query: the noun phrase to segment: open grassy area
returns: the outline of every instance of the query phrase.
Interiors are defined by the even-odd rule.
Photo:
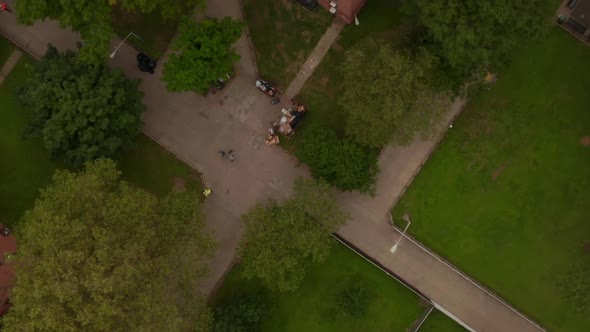
[[[18,103],[15,92],[18,87],[24,82],[28,71],[26,67],[33,61],[23,56],[0,87],[0,99],[2,103],[0,110],[0,154],[2,158],[0,164],[0,210],[0,223],[13,225],[20,217],[25,210],[31,207],[38,194],[40,189],[48,184],[55,169],[62,166],[58,161],[51,160],[40,139],[34,138],[23,140],[21,135],[23,129],[26,125],[28,117]]]
[[[466,332],[467,330],[447,316],[438,310],[434,309],[429,315],[425,322],[422,325],[419,330],[419,332]]]
[[[399,1],[391,0],[370,0],[362,9],[358,17],[360,24],[357,26],[353,24],[345,27],[320,64],[306,83],[297,97],[297,99],[306,104],[310,109],[305,118],[297,128],[297,134],[291,142],[283,140],[282,145],[293,152],[297,141],[304,137],[306,128],[313,125],[330,127],[340,134],[344,135],[345,118],[340,111],[337,101],[341,88],[342,75],[339,70],[339,65],[345,60],[345,52],[359,42],[367,38],[371,38],[394,43],[405,30],[402,26],[402,17],[399,6]]]
[[[14,49],[14,46],[7,40],[3,38],[0,38],[0,69]]]
[[[262,0],[244,0],[244,5],[247,21],[255,51],[259,73],[262,78],[276,84],[282,89],[286,89],[321,37],[332,22],[332,16],[326,11],[320,8],[312,13],[297,3],[289,0],[278,0],[274,1]]]
[[[305,332],[322,331],[405,331],[421,314],[424,309],[416,295],[396,281],[339,243],[326,262],[313,266],[308,273],[299,289],[291,293],[276,293],[265,290],[256,280],[248,280],[241,277],[239,265],[232,269],[222,285],[214,300],[214,307],[232,299],[234,295],[259,290],[266,300],[269,309],[263,324],[263,331]],[[367,311],[363,317],[355,318],[342,314],[337,303],[337,295],[350,283],[364,287],[369,293]]]
[[[394,210],[396,221],[402,213],[409,213],[414,219],[409,231],[416,238],[498,293],[502,297],[551,331],[584,331],[590,326],[590,312],[574,312],[566,300],[564,288],[571,288],[571,267],[590,259],[590,224],[587,219],[590,213],[590,104],[588,93],[590,89],[590,48],[557,27],[553,27],[543,39],[525,44],[513,54],[511,64],[499,73],[496,87],[472,98],[465,110]]]
[[[112,23],[116,33],[123,39],[132,31],[142,39],[140,40],[132,36],[126,41],[139,50],[157,59],[162,55],[175,35],[179,21],[176,19],[171,19],[165,20],[157,9],[151,13],[132,12],[128,12],[122,9],[120,5],[114,5],[112,12]]]
[[[18,87],[24,83],[32,60],[24,55],[0,87],[0,99],[2,103],[0,110],[0,153],[1,157],[0,168],[0,223],[14,225],[20,218],[24,211],[32,207],[41,189],[50,183],[55,169],[67,167],[64,163],[57,160],[51,160],[40,138],[30,138],[23,141],[21,134],[28,120],[28,115],[18,103],[15,92]],[[163,195],[169,192],[174,182],[185,182],[187,189],[201,190],[200,177],[188,167],[145,136],[140,135],[137,139],[135,146],[120,153],[117,159],[126,179],[133,184],[159,195]]]
[[[199,173],[182,162],[155,142],[144,135],[140,135],[133,146],[123,149],[116,158],[125,178],[131,183],[155,194],[162,196],[168,193],[173,186],[184,186],[186,190],[194,190],[201,193],[203,189],[201,178]]]

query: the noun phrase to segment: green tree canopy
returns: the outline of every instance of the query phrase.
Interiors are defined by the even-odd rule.
[[[188,192],[171,194],[162,200],[121,180],[114,161],[101,159],[93,163],[87,163],[84,172],[57,171],[50,186],[43,190],[33,209],[26,212],[16,233],[20,248],[14,260],[17,276],[11,297],[13,307],[3,319],[4,329],[11,331],[184,331],[206,330],[210,316],[201,297],[196,297],[195,283],[207,272],[206,256],[210,254],[213,246],[212,240],[205,230],[204,221],[199,211],[197,194]]]
[[[547,15],[543,12],[547,7],[542,0],[474,0],[470,1],[458,0],[416,0],[407,2],[415,12],[420,23],[427,28],[427,33],[433,43],[432,49],[437,51],[448,63],[454,70],[459,72],[466,78],[473,74],[475,70],[496,64],[509,50],[522,40],[537,36]]]
[[[19,97],[21,101],[33,114],[30,130],[35,133],[40,133],[48,150],[55,154],[63,154],[76,165],[85,161],[113,155],[120,147],[128,142],[138,134],[141,123],[140,115],[146,109],[141,101],[142,95],[138,89],[138,83],[127,79],[122,73],[110,69],[104,65],[90,65],[79,61],[75,53],[71,52],[60,53],[53,47],[49,47],[45,56],[35,67],[34,72],[21,90]]]
[[[136,10],[144,12],[160,11],[165,18],[172,18],[184,15],[191,12],[192,8],[204,6],[204,0],[176,0],[172,1],[166,0],[80,0],[17,0],[16,8],[20,22],[30,25],[36,21],[48,18],[56,20],[63,26],[67,26],[80,33],[83,40],[83,47],[80,53],[81,58],[85,61],[94,63],[103,61],[110,54],[109,49],[111,39],[114,33],[111,23],[111,12],[112,6],[120,2],[123,7],[128,10]]]
[[[342,80],[343,92],[338,101],[346,115],[346,135],[360,143],[372,147],[379,148],[396,139],[396,143],[409,143],[418,135],[427,135],[438,118],[446,109],[439,100],[447,99],[437,95],[429,84],[430,80],[429,74],[434,60],[431,55],[421,50],[413,54],[394,50],[390,44],[383,43],[378,45],[370,43],[350,49],[346,54],[346,59],[342,66],[343,82]],[[416,116],[410,113],[421,114]]]
[[[107,0],[111,6],[120,2],[123,8],[129,11],[138,11],[148,13],[155,11],[159,11],[164,19],[170,19],[185,16],[183,15],[191,16],[190,14],[196,9],[202,11],[205,9],[206,4],[206,0],[176,0],[172,1],[168,0]]]
[[[374,149],[367,149],[349,138],[339,138],[335,132],[328,128],[316,126],[306,131],[303,139],[297,148],[298,156],[309,168],[312,174],[315,178],[322,179],[342,190],[347,191],[357,190],[367,193],[373,193],[378,172],[377,153]]]
[[[294,186],[294,193],[293,197],[280,204],[272,200],[264,205],[258,205],[243,217],[246,227],[244,241],[241,250],[241,256],[244,269],[243,273],[248,278],[258,278],[269,287],[283,291],[291,291],[297,288],[305,276],[305,272],[310,262],[321,262],[326,259],[333,244],[330,234],[346,221],[347,217],[339,208],[333,197],[330,186],[325,183],[312,180],[297,179]]]
[[[174,42],[172,48],[175,52],[171,54],[163,69],[163,80],[168,90],[176,92],[185,91],[193,91],[204,94],[211,88],[213,81],[232,71],[233,64],[241,58],[231,46],[241,35],[245,23],[226,17],[220,21],[216,19],[204,19],[197,23],[192,20],[185,20],[180,24],[178,37]]]

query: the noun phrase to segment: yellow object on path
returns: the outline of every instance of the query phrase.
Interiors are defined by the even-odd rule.
[[[208,188],[205,188],[203,192],[204,197],[207,198],[208,198],[208,197],[212,192],[212,190]]]
[[[489,72],[487,72],[486,77],[485,75],[484,81],[489,84],[493,84],[495,83],[497,79],[497,75],[493,73]]]

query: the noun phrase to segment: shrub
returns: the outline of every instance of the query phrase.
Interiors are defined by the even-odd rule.
[[[365,289],[358,286],[347,286],[338,296],[338,304],[343,313],[355,317],[360,317],[365,314],[369,298],[369,296]]]
[[[213,332],[234,332],[259,331],[262,320],[266,311],[266,305],[262,297],[258,294],[250,294],[237,296],[231,299],[227,303],[216,310],[214,318]]]
[[[358,190],[362,192],[373,194],[378,171],[377,158],[377,152],[363,146],[348,138],[340,139],[334,131],[328,128],[315,127],[306,132],[303,140],[298,148],[297,153],[301,161],[308,165],[314,177],[322,179],[340,189],[346,191]]]
[[[586,260],[573,265],[565,274],[560,283],[560,288],[562,289],[566,302],[570,305],[572,309],[578,312],[581,312],[590,310],[590,260],[586,259]]]

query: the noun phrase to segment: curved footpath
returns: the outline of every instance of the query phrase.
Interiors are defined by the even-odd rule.
[[[141,79],[140,89],[145,93],[144,100],[148,110],[144,116],[143,132],[205,175],[207,185],[215,190],[204,206],[208,227],[213,231],[219,247],[211,262],[211,277],[202,284],[202,291],[209,293],[231,265],[242,231],[240,216],[255,204],[271,197],[279,199],[289,196],[294,179],[299,176],[309,176],[309,172],[284,150],[265,146],[264,136],[269,123],[277,117],[280,107],[271,105],[269,98],[252,87],[256,75],[255,66],[245,34],[235,45],[242,59],[236,67],[236,77],[220,92],[207,98],[191,93],[169,93],[160,80],[162,65],[153,76],[137,70],[135,58],[136,51],[127,45],[122,47],[110,64],[123,70],[129,77]],[[436,144],[436,141],[421,141],[404,148],[386,148],[381,154],[379,161],[381,169],[375,198],[353,193],[339,193],[338,199],[344,209],[353,217],[338,233],[342,237],[430,298],[437,306],[472,331],[501,331],[510,332],[543,331],[536,324],[441,260],[417,243],[404,239],[394,255],[389,250],[400,234],[388,224],[387,213],[391,204],[397,200]],[[14,15],[3,15],[0,24],[0,32],[37,58],[42,56],[49,42],[61,49],[75,49],[80,36],[51,22],[42,22],[30,27],[18,25]],[[209,3],[208,15],[242,17],[239,0],[216,0]],[[218,157],[217,150],[230,148],[236,152],[236,160],[233,164]],[[447,119],[447,124],[461,111],[462,101],[456,101]],[[167,52],[159,62],[165,63]],[[318,50],[326,49],[325,45],[319,45]]]

